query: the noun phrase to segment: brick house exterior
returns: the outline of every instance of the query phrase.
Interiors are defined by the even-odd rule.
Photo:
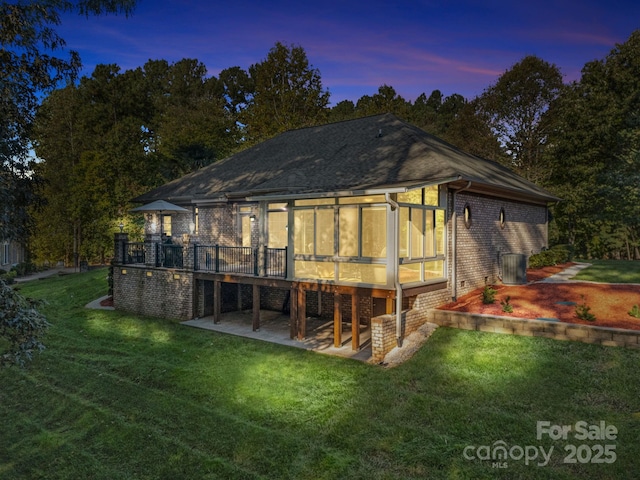
[[[343,344],[342,332],[350,332],[353,349],[361,348],[361,333],[370,332],[373,357],[377,360],[427,320],[427,311],[482,286],[502,280],[505,254],[518,254],[525,258],[547,246],[547,204],[559,199],[495,163],[466,154],[391,115],[381,115],[289,132],[156,189],[134,200],[141,203],[165,200],[182,207],[178,213],[150,212],[146,215],[144,244],[130,245],[126,233],[116,234],[113,298],[116,308],[143,314],[184,320],[209,316],[216,322],[225,311],[252,309],[255,328],[260,326],[260,309],[289,312],[291,338],[305,338],[308,319],[315,317],[333,320],[335,346]],[[164,245],[156,229],[159,224],[171,229],[171,245]]]

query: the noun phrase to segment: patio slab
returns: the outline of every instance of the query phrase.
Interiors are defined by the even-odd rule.
[[[252,330],[252,311],[231,312],[223,314],[219,323],[215,324],[212,316],[189,320],[180,323],[187,326],[264,341],[336,356],[367,362],[371,360],[372,354],[369,328],[361,330],[361,347],[359,351],[352,350],[350,332],[344,331],[342,346],[338,348],[333,346],[333,322],[329,320],[321,320],[314,318],[307,318],[307,338],[300,340],[290,338],[289,316],[276,312],[261,310],[260,315],[260,328],[257,332]]]

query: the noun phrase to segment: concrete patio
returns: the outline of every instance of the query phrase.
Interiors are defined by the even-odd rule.
[[[252,330],[252,311],[245,311],[231,312],[223,314],[219,323],[215,324],[212,316],[194,319],[182,322],[182,324],[187,326],[264,341],[336,356],[367,362],[372,358],[372,352],[370,338],[370,328],[361,327],[360,339],[361,347],[359,351],[352,351],[350,329],[343,332],[342,347],[336,348],[333,344],[333,321],[314,318],[307,318],[307,336],[304,340],[290,339],[289,316],[277,312],[260,310],[260,328],[257,332]]]

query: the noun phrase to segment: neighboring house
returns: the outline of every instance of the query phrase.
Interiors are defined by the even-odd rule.
[[[9,271],[14,266],[25,261],[25,250],[22,244],[13,240],[0,240],[0,244],[2,248],[0,252],[0,270]]]
[[[287,132],[133,199],[140,204],[163,200],[183,208],[146,213],[146,242],[130,245],[125,234],[116,234],[116,265],[114,272],[114,301],[116,308],[182,320],[211,315],[216,322],[224,311],[253,308],[254,329],[259,327],[261,308],[290,312],[291,338],[307,336],[307,322],[318,316],[333,320],[335,345],[343,344],[343,333],[350,335],[354,350],[361,347],[361,333],[370,328],[374,359],[381,357],[426,320],[426,311],[476,289],[501,280],[504,254],[520,254],[523,259],[547,246],[547,204],[559,199],[496,163],[467,154],[390,114],[386,114]]]

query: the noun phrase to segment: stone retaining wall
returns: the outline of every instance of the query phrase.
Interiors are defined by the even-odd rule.
[[[475,330],[496,333],[530,336],[537,336],[561,340],[579,341],[585,343],[601,344],[607,346],[617,346],[635,348],[640,348],[640,331],[568,323],[550,320],[536,319],[526,319],[485,315],[433,309],[428,312],[428,321],[437,325],[469,330]]]

